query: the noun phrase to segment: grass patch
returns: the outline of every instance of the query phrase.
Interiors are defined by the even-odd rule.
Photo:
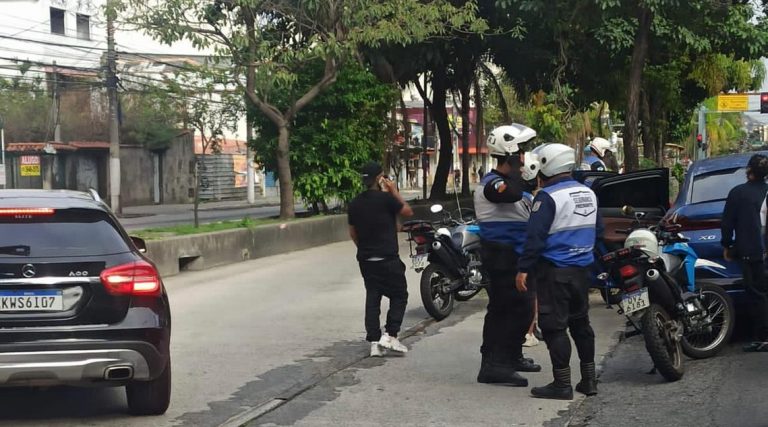
[[[193,224],[188,224],[170,227],[163,227],[146,229],[129,233],[132,235],[147,240],[155,240],[167,237],[179,236],[221,231],[244,228],[253,228],[257,226],[284,222],[295,221],[293,220],[282,220],[274,218],[262,218],[258,219],[244,218],[240,220],[225,221],[203,224],[196,228]]]

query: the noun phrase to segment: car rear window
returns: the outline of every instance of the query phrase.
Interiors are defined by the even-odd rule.
[[[694,177],[691,193],[691,203],[701,203],[726,199],[730,190],[746,181],[746,168],[733,168],[700,175]]]
[[[96,256],[123,253],[131,250],[106,212],[90,209],[57,209],[53,215],[32,215],[0,216],[0,258],[13,258],[26,257],[31,258]]]

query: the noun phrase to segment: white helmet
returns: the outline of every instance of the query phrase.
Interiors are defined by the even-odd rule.
[[[540,173],[546,177],[552,177],[564,173],[568,173],[572,171],[576,163],[575,154],[575,150],[572,148],[563,144],[555,143],[545,144],[535,149],[534,153],[538,155],[540,164]]]
[[[526,181],[530,181],[536,178],[539,172],[540,168],[540,164],[538,155],[532,152],[526,152],[524,155],[524,163],[522,171],[522,179]]]
[[[598,156],[603,157],[606,151],[610,151],[611,147],[611,143],[607,140],[603,138],[599,137],[594,137],[590,143],[589,146]]]
[[[495,128],[489,135],[487,141],[490,156],[506,156],[521,151],[520,144],[531,140],[536,137],[536,131],[528,127],[521,124],[514,123],[510,125],[506,125]]]

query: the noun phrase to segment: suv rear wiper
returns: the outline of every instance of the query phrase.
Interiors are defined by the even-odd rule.
[[[30,246],[26,245],[14,245],[10,246],[0,246],[0,254],[5,255],[28,256],[30,255]]]

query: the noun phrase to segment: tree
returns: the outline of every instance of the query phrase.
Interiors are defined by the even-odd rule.
[[[145,93],[124,93],[120,95],[121,117],[121,126],[120,131],[122,142],[128,144],[142,145],[151,150],[163,150],[167,149],[179,133],[183,119],[182,114],[183,106],[179,99],[169,96],[168,91],[159,88],[145,89]]]
[[[297,117],[292,127],[290,143],[292,148],[291,161],[297,194],[316,211],[322,210],[327,211],[327,202],[334,198],[344,201],[349,201],[362,190],[359,168],[368,161],[380,159],[386,143],[391,137],[390,120],[388,116],[399,95],[390,85],[379,82],[368,70],[356,63],[349,63],[342,68],[334,85],[322,94]],[[278,167],[274,149],[278,142],[279,131],[272,122],[262,115],[254,115],[254,127],[259,133],[253,145],[261,163],[269,170],[274,170]],[[321,62],[316,62],[315,67],[300,75],[295,90],[301,92],[314,81],[323,71]],[[294,95],[290,93],[284,93],[271,100],[277,107],[287,103]]]
[[[50,115],[51,100],[45,90],[42,79],[38,78],[29,80],[22,76],[15,78],[0,78],[0,118],[2,118],[7,142],[44,141],[47,135],[52,135]]]
[[[216,0],[212,3],[201,3],[195,0],[175,0],[146,2],[142,0],[126,0],[130,7],[125,19],[136,23],[155,37],[165,42],[187,39],[198,47],[213,49],[221,60],[226,60],[231,77],[261,114],[265,115],[278,128],[278,143],[276,149],[277,167],[281,193],[281,218],[294,217],[293,182],[290,163],[290,129],[299,112],[336,81],[341,65],[356,57],[359,48],[364,45],[376,47],[382,43],[405,44],[447,34],[454,28],[472,28],[482,24],[474,18],[475,8],[473,2],[458,8],[444,0],[383,2],[372,0],[330,0],[326,2],[281,0]],[[309,64],[318,59],[324,62],[323,74],[303,94],[290,90]],[[272,101],[276,95],[287,90],[297,94],[282,111]],[[244,81],[243,75],[255,75],[252,87]]]
[[[241,110],[241,99],[226,93],[222,95],[215,90],[213,84],[208,84],[206,93],[187,94],[188,98],[185,107],[183,120],[187,127],[192,127],[201,137],[201,158],[196,162],[195,173],[194,226],[199,228],[199,211],[201,184],[201,170],[206,168],[206,157],[209,153],[218,151],[226,130],[235,130],[237,126],[237,119]],[[177,93],[184,93],[176,86]]]

